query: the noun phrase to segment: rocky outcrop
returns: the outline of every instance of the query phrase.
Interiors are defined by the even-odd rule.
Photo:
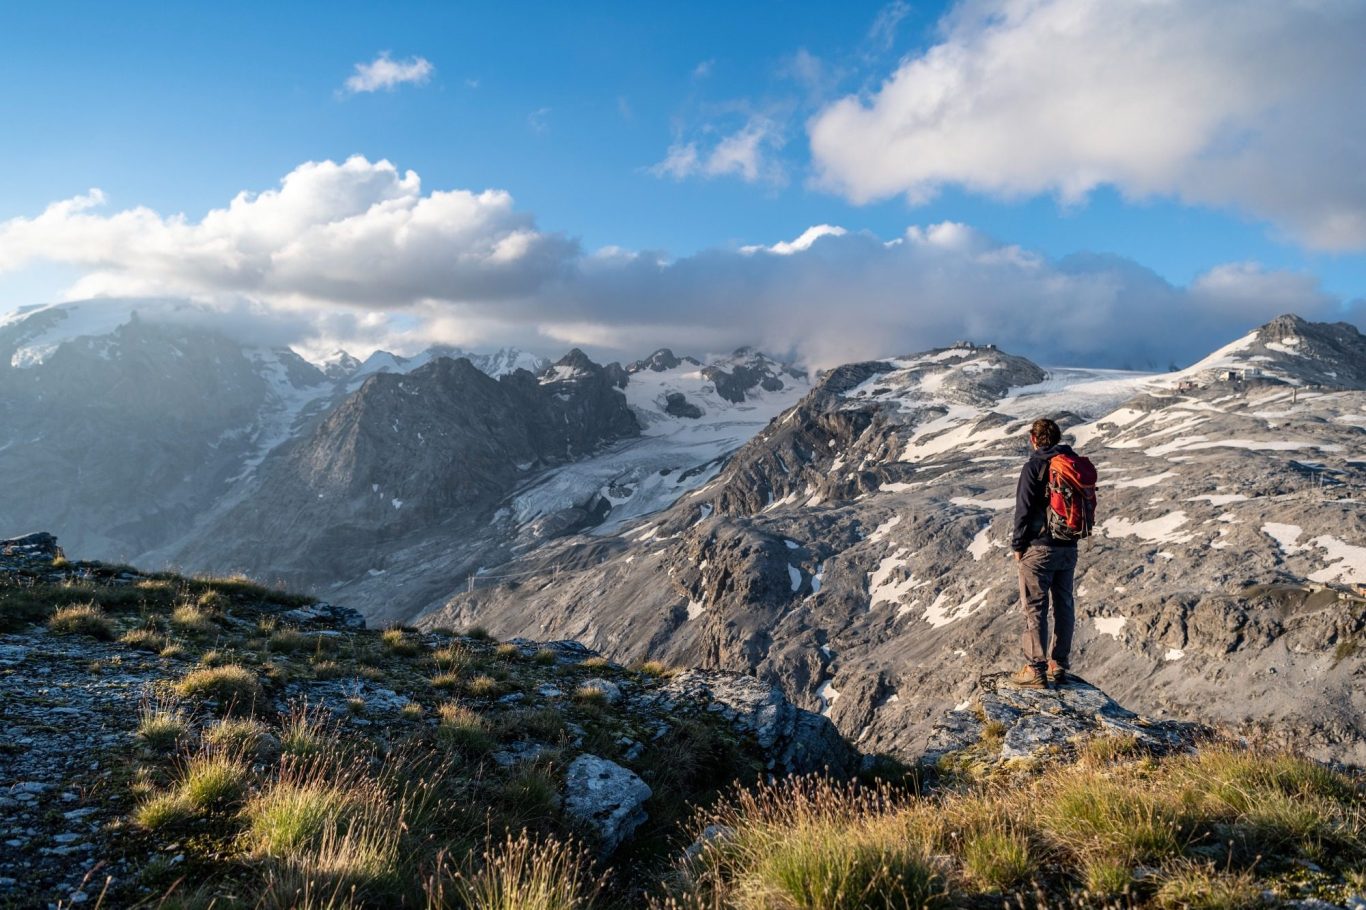
[[[1095,686],[1075,677],[1060,687],[1040,690],[1011,685],[1005,673],[982,676],[976,692],[963,707],[948,711],[934,727],[920,764],[931,767],[953,763],[953,758],[968,755],[980,773],[1019,760],[1052,760],[1075,756],[1078,747],[1097,737],[1122,737],[1126,750],[1159,753],[1191,748],[1208,731],[1198,724],[1180,721],[1146,719],[1124,708]]]
[[[652,698],[666,712],[699,708],[718,714],[740,730],[752,736],[767,756],[769,769],[786,773],[806,773],[821,771],[837,775],[848,775],[858,768],[858,755],[827,719],[796,707],[775,686],[745,675],[720,671],[694,670],[685,671],[670,679]]]
[[[64,552],[58,544],[55,536],[47,532],[35,532],[15,538],[0,540],[0,557],[4,557],[7,565],[49,563],[65,557]]]
[[[644,805],[652,794],[651,788],[635,773],[611,761],[589,754],[583,754],[570,763],[566,771],[564,789],[564,806],[568,815],[589,828],[596,842],[600,855],[612,854],[648,818]]]
[[[743,402],[752,390],[759,389],[768,392],[775,392],[785,388],[793,379],[804,379],[804,373],[790,366],[784,366],[749,348],[736,349],[727,363],[711,364],[701,370],[703,377],[713,383],[717,394],[724,399],[733,403]]]
[[[666,395],[664,411],[671,416],[699,419],[703,416],[702,410],[696,405],[690,402],[682,392],[671,392]]]
[[[635,373],[647,370],[654,372],[663,372],[674,369],[684,364],[695,366],[701,366],[700,362],[694,358],[687,356],[680,357],[675,355],[673,351],[667,348],[663,348],[656,351],[646,358],[632,362],[625,367],[626,372]]]

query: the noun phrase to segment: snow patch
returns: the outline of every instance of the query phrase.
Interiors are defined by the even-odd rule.
[[[1145,521],[1132,521],[1123,517],[1112,517],[1102,524],[1100,530],[1107,536],[1113,538],[1135,537],[1152,542],[1175,543],[1183,543],[1192,540],[1192,533],[1177,534],[1175,530],[1185,524],[1188,519],[1183,511],[1176,511],[1163,516]]]
[[[1121,638],[1121,633],[1127,622],[1127,617],[1121,616],[1116,616],[1104,617],[1098,616],[1093,618],[1093,622],[1098,633],[1111,636],[1117,639]]]
[[[990,524],[983,526],[974,537],[968,547],[968,551],[973,557],[974,561],[979,561],[989,553],[992,548],[1000,545],[990,540]]]
[[[833,687],[833,680],[826,680],[817,689],[816,694],[822,701],[821,715],[828,716],[835,701],[839,698],[841,693]]]
[[[992,499],[988,500],[965,497],[954,497],[949,500],[954,505],[979,508],[995,511],[1003,510],[1012,507],[1016,501],[1012,498]]]
[[[949,609],[943,606],[947,592],[942,592],[925,611],[924,618],[932,627],[938,628],[967,617],[981,607],[992,588],[988,587],[979,592],[968,600]]]
[[[1326,559],[1332,563],[1326,567],[1307,576],[1310,581],[1323,582],[1366,583],[1366,547],[1352,545],[1332,536],[1327,535],[1314,538],[1311,542],[1313,546],[1327,551]]]

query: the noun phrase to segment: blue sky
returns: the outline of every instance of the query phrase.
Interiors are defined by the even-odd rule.
[[[581,3],[8,4],[0,12],[0,114],[9,140],[0,144],[0,221],[36,218],[48,205],[99,187],[105,214],[141,207],[194,222],[240,193],[269,191],[302,163],[362,156],[420,174],[423,191],[500,188],[541,232],[566,234],[587,255],[604,246],[663,251],[672,259],[794,239],[811,225],[830,224],[890,240],[912,226],[958,221],[1002,245],[1017,245],[1054,262],[1076,253],[1115,253],[1183,289],[1223,264],[1252,262],[1268,273],[1292,273],[1339,303],[1366,296],[1366,251],[1354,229],[1325,234],[1325,217],[1259,192],[1255,172],[1240,185],[1212,189],[1191,163],[1209,152],[1157,153],[1156,164],[1098,152],[1099,177],[1075,194],[1058,188],[1095,162],[1074,156],[1016,169],[1010,157],[958,167],[956,149],[919,145],[925,159],[942,158],[932,171],[902,172],[898,163],[850,148],[814,150],[815,125],[844,98],[903,117],[883,83],[938,45],[954,42],[980,55],[1001,54],[1000,41],[1035,41],[1028,22],[1000,31],[1017,4],[974,2],[965,5],[807,2],[649,4]],[[5,259],[0,246],[0,309],[57,295],[100,264],[39,251]],[[383,52],[396,61],[427,60],[427,79],[370,92],[348,92],[345,80]],[[1232,122],[1247,134],[1320,88],[1311,83],[1265,112],[1244,100],[1213,98],[1208,122]],[[719,142],[748,128],[762,132],[756,171],[705,163]],[[1334,51],[1314,46],[1336,31],[1361,40],[1361,18],[1349,9],[1328,29],[1304,26],[1304,54],[1331,61]],[[1337,155],[1350,163],[1364,129],[1359,114],[1329,97],[1317,122],[1333,119],[1354,138]],[[850,120],[849,144],[881,145],[891,129],[871,116]],[[1209,23],[1134,19],[1127,28],[1156,30],[1159,40]],[[995,122],[959,127],[1004,148],[1016,139]],[[992,97],[968,68],[951,76],[954,89]],[[671,170],[662,163],[691,146],[697,162]],[[1285,170],[1322,169],[1320,161],[1285,160]],[[1214,60],[1208,73],[1212,86],[1228,77]],[[1313,188],[1324,200],[1342,196],[1329,186]],[[887,172],[864,184],[859,170]],[[836,146],[847,133],[832,118]],[[1344,175],[1349,198],[1361,184]]]

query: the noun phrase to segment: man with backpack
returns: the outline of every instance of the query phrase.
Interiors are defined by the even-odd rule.
[[[1019,477],[1011,547],[1019,572],[1021,603],[1025,619],[1023,647],[1027,663],[1010,680],[1021,687],[1045,688],[1066,683],[1075,621],[1073,587],[1078,540],[1089,535],[1094,521],[1096,472],[1092,463],[1061,442],[1061,431],[1054,421],[1040,418],[1031,425],[1030,442],[1033,450]],[[1052,635],[1047,621],[1051,606]]]

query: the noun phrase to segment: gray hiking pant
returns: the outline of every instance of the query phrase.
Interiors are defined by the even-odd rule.
[[[1027,660],[1037,666],[1045,666],[1050,659],[1065,668],[1069,667],[1075,620],[1073,586],[1078,549],[1070,547],[1030,546],[1018,562],[1021,605],[1025,621],[1025,628],[1022,638],[1023,649]],[[1050,648],[1048,617],[1051,604],[1053,625]]]

